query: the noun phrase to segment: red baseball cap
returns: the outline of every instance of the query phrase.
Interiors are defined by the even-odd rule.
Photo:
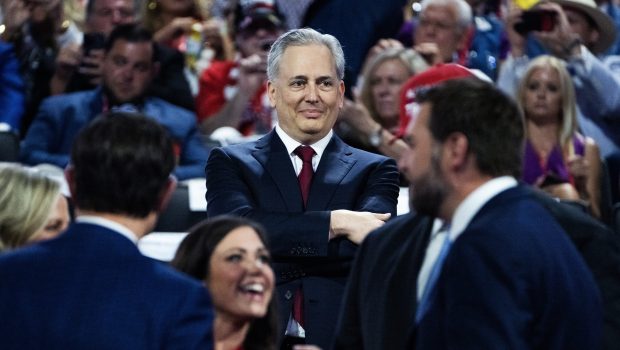
[[[416,94],[421,90],[427,89],[436,85],[441,82],[452,79],[478,76],[475,72],[461,65],[452,63],[440,64],[433,66],[422,72],[413,76],[406,81],[401,89],[400,98],[400,125],[399,130],[396,136],[399,138],[403,136],[409,123],[415,116],[419,107],[416,101]]]

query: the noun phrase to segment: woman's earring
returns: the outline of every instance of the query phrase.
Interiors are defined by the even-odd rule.
[[[149,2],[147,5],[148,10],[154,11],[157,7],[157,2],[154,0],[150,1]]]

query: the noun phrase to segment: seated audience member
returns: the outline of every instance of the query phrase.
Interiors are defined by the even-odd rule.
[[[122,24],[129,24],[138,21],[139,6],[144,1],[136,0],[89,0],[86,5],[86,14],[84,42],[80,45],[68,46],[60,50],[56,63],[56,68],[50,87],[52,95],[94,89],[101,83],[104,54],[103,46],[104,42],[114,28]],[[147,95],[161,98],[166,101],[189,110],[194,111],[194,100],[188,83],[183,73],[185,64],[183,55],[175,50],[161,45],[157,45],[160,67],[147,91]]]
[[[44,101],[21,147],[21,160],[29,164],[49,163],[64,168],[69,162],[69,151],[78,131],[100,114],[118,110],[122,111],[139,112],[155,120],[167,129],[174,142],[177,159],[177,166],[174,173],[180,180],[196,177],[204,177],[204,167],[209,151],[199,138],[194,115],[190,112],[154,97],[144,95],[157,70],[157,53],[149,32],[138,26],[129,24],[116,27],[112,32],[106,44],[102,70],[102,85],[94,90],[50,97]]]
[[[263,228],[253,221],[239,217],[221,216],[201,223],[194,227],[181,243],[171,264],[175,268],[203,282],[212,296],[215,312],[214,328],[215,350],[258,349],[275,349],[277,333],[277,316],[273,296],[275,285],[274,273],[270,265],[271,258],[265,242],[265,234]]]
[[[13,46],[0,40],[0,109],[2,113],[0,116],[0,130],[8,129],[16,133],[20,133],[21,122],[24,114],[25,106],[24,102],[25,98],[24,83],[19,71],[19,63],[14,53]]]
[[[551,56],[545,55],[538,57],[531,62],[522,79],[518,92],[518,103],[524,114],[526,135],[523,176],[525,182],[541,188],[557,198],[569,200],[580,200],[588,204],[593,215],[600,218],[600,176],[601,166],[598,148],[592,139],[585,137],[577,132],[575,97],[572,81],[563,61]]]
[[[607,56],[603,54],[613,43],[617,35],[612,18],[597,8],[594,0],[553,0],[548,2],[542,2],[534,8],[554,12],[555,20],[553,30],[544,32],[534,32],[528,36],[534,35],[550,54],[565,61],[573,81],[578,109],[577,118],[579,129],[584,136],[592,138],[598,144],[602,156],[607,162],[609,168],[613,195],[617,196],[618,191],[615,187],[620,171],[620,98],[620,68],[618,56]],[[499,87],[515,97],[517,88],[529,61],[532,59],[526,49],[526,39],[528,35],[522,35],[515,31],[514,26],[520,19],[521,11],[513,7],[506,22],[506,30],[512,50],[506,61],[502,64],[497,82]]]
[[[208,217],[226,214],[238,215],[256,220],[266,227],[278,283],[277,289],[280,327],[279,332],[285,343],[301,341],[327,348],[331,346],[344,287],[357,246],[371,230],[384,224],[396,211],[398,192],[398,172],[393,159],[354,148],[344,143],[332,130],[344,102],[344,55],[338,39],[305,27],[289,31],[275,40],[268,57],[268,93],[271,104],[277,111],[278,123],[272,131],[258,140],[214,149],[206,165]]]
[[[0,313],[12,322],[0,322],[0,337],[3,350],[22,349],[213,349],[213,313],[209,295],[200,283],[162,264],[142,255],[136,245],[137,241],[152,230],[160,213],[175,188],[174,178],[170,176],[175,164],[173,143],[166,130],[150,118],[132,114],[115,113],[107,117],[98,118],[80,132],[71,150],[71,164],[65,172],[76,211],[76,220],[65,233],[54,239],[31,245],[0,256]]]
[[[69,223],[69,215],[67,199],[61,194],[61,185],[56,181],[42,174],[34,169],[30,169],[14,163],[0,163],[0,223],[0,252],[17,248],[35,242],[55,237],[65,230]]]
[[[359,95],[356,101],[346,100],[338,120],[335,131],[348,143],[359,148],[383,154],[397,159],[402,151],[406,146],[402,140],[394,140],[394,135],[398,132],[399,124],[400,90],[404,83],[409,77],[426,69],[428,65],[420,55],[414,50],[401,48],[387,48],[371,58],[358,81],[360,85]]]
[[[47,0],[45,1],[24,1],[27,12],[25,21],[11,32],[5,33],[8,42],[12,43],[19,62],[19,71],[24,82],[25,102],[25,110],[18,129],[24,135],[32,122],[42,100],[50,95],[50,82],[54,73],[56,56],[61,48],[78,44],[81,40],[81,33],[71,22],[65,21],[62,0]],[[7,13],[7,16],[16,16],[16,13]],[[13,101],[14,104],[20,101]]]
[[[238,59],[223,61],[213,61],[208,68],[203,71],[200,80],[199,92],[196,101],[197,116],[203,133],[209,135],[219,128],[224,127],[231,127],[235,129],[243,136],[262,135],[270,131],[273,127],[274,111],[269,102],[266,87],[267,54],[271,45],[282,32],[283,23],[272,9],[263,7],[249,7],[237,24],[235,36],[235,42],[239,55]]]
[[[185,76],[195,97],[197,93],[198,79],[204,65],[203,60],[209,61],[214,57],[207,57],[214,54],[212,36],[208,34],[211,30],[217,33],[221,30],[214,26],[225,25],[222,21],[212,20],[206,21],[208,14],[208,9],[201,7],[199,0],[150,0],[144,2],[144,8],[141,20],[145,27],[154,33],[154,40],[161,45],[181,52],[185,58]]]

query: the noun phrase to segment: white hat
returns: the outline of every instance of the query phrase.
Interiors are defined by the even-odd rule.
[[[594,0],[551,0],[551,1],[560,5],[575,9],[583,13],[593,21],[599,32],[599,40],[593,44],[592,49],[595,53],[601,53],[608,49],[614,42],[616,38],[616,30],[615,25],[612,19],[598,8]]]

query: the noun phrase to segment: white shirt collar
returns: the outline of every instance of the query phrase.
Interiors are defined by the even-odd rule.
[[[136,245],[138,241],[138,238],[130,229],[123,225],[111,220],[106,219],[102,217],[89,215],[82,215],[77,217],[75,221],[79,223],[84,223],[96,225],[104,227],[116,232],[124,236],[130,240]]]
[[[294,154],[295,149],[302,144],[292,138],[276,123],[275,130],[276,132],[284,144],[291,159],[296,169],[296,172],[299,173],[297,167],[295,159],[299,158]],[[324,152],[333,135],[333,131],[331,129],[327,135],[318,141],[308,146],[312,147],[316,154],[313,158],[313,168],[316,172],[317,167]],[[302,164],[300,160],[299,165]]]
[[[512,176],[501,176],[503,177],[493,178],[480,186],[472,192],[459,204],[454,213],[451,221],[450,232],[450,238],[452,242],[457,239],[459,235],[463,232],[477,212],[492,198],[501,192],[510,188],[517,186],[517,182]]]

